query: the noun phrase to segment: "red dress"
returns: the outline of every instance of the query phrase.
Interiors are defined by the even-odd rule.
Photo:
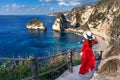
[[[88,40],[85,40],[82,47],[80,51],[83,52],[81,62],[81,66],[79,72],[79,74],[83,74],[82,75],[86,74],[89,70],[93,70],[95,66],[95,62],[96,62],[93,51],[92,52],[92,47],[88,46],[90,45],[89,44]],[[99,43],[98,42],[97,40],[93,40],[91,43],[92,46],[95,44]]]

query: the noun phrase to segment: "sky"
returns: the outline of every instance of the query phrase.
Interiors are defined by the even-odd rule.
[[[85,5],[89,5],[97,2],[99,0],[0,0],[0,15],[45,15],[47,14],[59,12],[63,12],[70,11],[72,8],[81,6]]]

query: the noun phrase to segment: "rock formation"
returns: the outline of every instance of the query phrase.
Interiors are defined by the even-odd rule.
[[[63,13],[59,13],[56,17],[56,20],[55,20],[53,25],[52,28],[54,31],[62,32],[63,31],[67,28],[68,28],[72,25],[69,24],[71,23],[67,21]]]
[[[31,20],[31,21],[27,23],[27,29],[32,30],[46,30],[47,29],[44,23],[37,19],[35,19]]]
[[[99,71],[103,71],[102,72],[106,71],[110,72],[108,71],[115,71],[117,72],[118,70],[120,74],[120,71],[120,40],[120,0],[102,0],[100,1],[96,4],[89,6],[85,6],[72,9],[70,13],[67,16],[72,25],[74,26],[79,23],[80,23],[81,26],[80,26],[79,30],[85,30],[89,29],[96,35],[101,37],[107,42],[108,46],[108,47],[103,53],[103,59],[100,64],[99,69]]]
[[[102,0],[102,1],[97,3],[97,4],[89,6],[85,6],[72,9],[70,13],[66,16],[69,16],[69,18],[68,18],[72,25],[74,26],[78,23],[80,23],[81,26],[80,29],[85,29],[83,30],[89,29],[95,34],[103,38],[108,42],[110,42],[110,34],[109,36],[110,30],[109,32],[110,27],[113,23],[114,20],[118,15],[120,11],[120,6],[119,4],[120,0]]]

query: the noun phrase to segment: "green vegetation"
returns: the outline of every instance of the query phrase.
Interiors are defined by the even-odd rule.
[[[27,25],[34,25],[32,24],[36,25],[39,25],[41,21],[38,19],[36,18],[27,23]]]
[[[96,22],[96,20],[100,20],[105,18],[104,17],[105,13],[99,12],[95,12],[95,14],[93,15],[91,15],[90,21]]]
[[[12,61],[7,61],[5,63],[2,64],[0,68],[0,80],[8,80],[9,79],[9,80],[15,80],[16,79],[16,80],[21,80],[23,78],[28,76],[30,76],[31,72],[29,67],[31,67],[29,66],[29,61],[25,61],[25,62],[21,61],[18,62],[17,66],[15,64],[14,65]],[[12,64],[11,63],[12,63]],[[10,64],[11,64],[11,65]]]
[[[98,20],[103,19],[104,15],[105,14],[101,12],[97,14],[95,18],[96,19]]]
[[[110,0],[99,0],[97,3],[97,5],[100,5],[109,1]]]
[[[81,61],[81,57],[80,54],[78,55],[75,56],[75,55],[71,58],[73,58],[73,66],[80,65]]]
[[[110,72],[108,73],[112,72],[116,72],[118,68],[120,61],[117,59],[113,59],[111,60],[110,60],[104,64],[101,70],[99,71],[102,72]]]
[[[30,60],[22,61],[9,61],[9,60],[5,62],[0,66],[0,80],[9,80],[7,79],[12,80],[20,80],[25,78],[33,76],[32,75],[32,73],[30,67]],[[47,59],[43,61],[41,67],[40,65],[38,70],[40,75],[40,73],[42,73],[46,72],[50,70],[52,70],[62,65],[67,62],[67,60],[66,56],[62,55],[58,56],[57,56],[50,59],[48,58],[49,61],[47,61]],[[66,65],[61,68],[57,70],[47,74],[43,76],[39,76],[39,79],[42,80],[53,80],[59,76],[67,69],[68,65]],[[78,56],[73,56],[73,65],[79,65],[80,63],[80,57]],[[29,58],[27,59],[32,59],[30,58]]]

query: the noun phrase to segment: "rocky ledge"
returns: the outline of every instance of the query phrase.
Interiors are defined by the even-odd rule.
[[[30,21],[27,23],[27,24],[26,28],[30,30],[47,30],[47,29],[44,23],[42,22],[38,19],[34,19]]]

